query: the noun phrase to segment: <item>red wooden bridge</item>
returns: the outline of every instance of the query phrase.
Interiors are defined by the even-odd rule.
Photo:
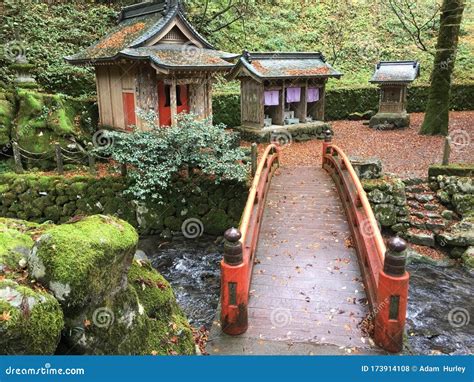
[[[391,239],[387,251],[366,195],[348,158],[328,137],[324,143],[322,168],[311,167],[291,169],[279,168],[279,146],[268,145],[259,163],[239,229],[229,229],[226,233],[225,253],[221,266],[221,284],[220,317],[211,331],[208,349],[211,354],[323,354],[397,352],[402,350],[407,301],[409,275],[405,270],[405,243],[399,238]]]

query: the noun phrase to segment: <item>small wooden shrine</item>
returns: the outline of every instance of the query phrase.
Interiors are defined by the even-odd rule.
[[[177,114],[191,112],[203,118],[212,116],[212,84],[215,74],[229,72],[233,67],[232,61],[239,56],[215,50],[209,42],[196,31],[186,18],[182,7],[177,0],[155,0],[124,7],[119,16],[118,25],[106,36],[80,53],[64,58],[73,65],[91,66],[95,68],[99,110],[101,124],[120,129],[129,129],[133,124],[141,128],[146,127],[146,120],[143,116],[156,115],[156,124],[163,126],[175,125]]]
[[[420,75],[420,64],[416,61],[382,61],[377,64],[375,68],[375,72],[369,82],[377,84],[380,88],[379,105],[379,109],[377,114],[371,118],[369,126],[374,128],[381,129],[388,129],[401,128],[409,126],[409,116],[406,110],[408,85],[414,81]]]
[[[244,132],[259,135],[265,134],[265,132],[281,129],[291,130],[293,134],[298,135],[298,129],[306,135],[317,135],[321,133],[324,124],[325,86],[329,78],[339,78],[343,75],[331,67],[321,53],[250,53],[245,51],[228,77],[232,79],[238,79],[241,83],[241,128]]]

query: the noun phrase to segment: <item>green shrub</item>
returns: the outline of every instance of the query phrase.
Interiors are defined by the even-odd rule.
[[[150,124],[147,130],[136,129],[131,133],[112,131],[105,132],[105,137],[113,142],[109,147],[97,148],[98,153],[109,155],[117,162],[128,165],[130,169],[128,175],[132,182],[128,192],[138,200],[155,200],[162,201],[163,197],[157,190],[166,191],[172,187],[172,179],[182,171],[197,172],[214,179],[216,184],[225,180],[246,181],[248,174],[248,166],[242,163],[246,156],[245,152],[240,146],[236,145],[236,135],[226,132],[223,125],[212,125],[210,121],[197,119],[194,114],[179,114],[177,126],[162,128]],[[150,121],[156,120],[156,116],[152,116]]]

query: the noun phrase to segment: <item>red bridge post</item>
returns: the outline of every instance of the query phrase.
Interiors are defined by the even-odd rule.
[[[377,297],[377,306],[373,307],[375,314],[375,332],[374,336],[376,344],[390,352],[396,353],[401,351],[403,347],[404,330],[406,319],[409,276],[405,269],[406,261],[406,257],[405,250],[407,245],[405,241],[398,236],[389,240],[388,245],[388,249],[385,256],[383,271],[379,273]]]
[[[243,255],[241,239],[241,232],[235,228],[230,228],[224,234],[225,241],[224,248],[224,258],[221,263],[221,312],[220,314],[221,328],[224,333],[231,335],[236,335],[244,333],[248,327],[248,293],[247,289],[248,277],[247,273],[248,269],[243,260]]]

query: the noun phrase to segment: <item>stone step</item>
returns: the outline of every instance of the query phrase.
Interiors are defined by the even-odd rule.
[[[413,228],[409,228],[404,234],[403,232],[403,237],[410,242],[417,245],[429,246],[430,247],[435,247],[435,234],[431,232],[427,232],[419,229]]]

